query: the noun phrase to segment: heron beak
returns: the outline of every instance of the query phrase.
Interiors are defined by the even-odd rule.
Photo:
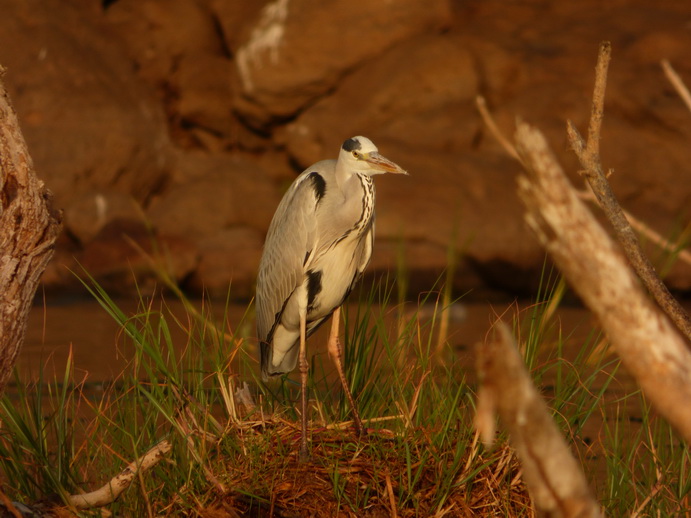
[[[376,152],[372,152],[367,155],[366,160],[370,165],[373,169],[387,173],[400,174],[408,175],[407,171],[400,167],[400,166],[384,157]]]

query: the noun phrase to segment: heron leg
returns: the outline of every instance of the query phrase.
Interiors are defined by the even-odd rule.
[[[335,364],[345,393],[352,409],[353,419],[355,428],[358,435],[363,435],[365,430],[353,397],[346,379],[343,367],[343,354],[341,344],[339,338],[340,306],[333,312],[332,319],[332,323],[328,343],[328,352]]]
[[[301,377],[301,433],[299,459],[302,462],[309,460],[309,454],[307,440],[308,416],[308,400],[307,396],[308,386],[307,387],[309,365],[308,364],[306,352],[306,310],[300,310],[300,338],[299,361],[299,369]]]

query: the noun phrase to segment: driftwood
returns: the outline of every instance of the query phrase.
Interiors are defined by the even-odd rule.
[[[36,174],[13,108],[3,82],[4,69],[0,65],[0,391],[1,393],[11,373],[24,340],[29,312],[40,278],[53,254],[56,240],[61,230],[61,214],[52,210],[50,193]]]
[[[602,516],[599,505],[591,493],[585,476],[553,420],[546,405],[533,385],[509,329],[502,321],[495,323],[492,339],[477,348],[477,360],[480,382],[476,418],[476,426],[485,444],[491,443],[494,437],[494,412],[498,413],[510,435],[510,441],[521,462],[525,481],[539,515],[557,518],[594,518]]]
[[[172,446],[168,440],[163,440],[150,449],[148,452],[138,459],[132,462],[116,476],[100,488],[92,492],[83,494],[72,495],[68,496],[68,503],[72,506],[80,510],[105,506],[115,501],[130,485],[136,476],[153,467],[171,450]]]
[[[583,301],[598,318],[612,345],[624,364],[657,409],[677,430],[687,442],[691,442],[691,355],[684,338],[648,297],[621,250],[594,218],[569,182],[542,134],[525,123],[520,123],[516,133],[516,147],[528,174],[519,178],[519,194],[527,208],[526,219],[567,280]]]

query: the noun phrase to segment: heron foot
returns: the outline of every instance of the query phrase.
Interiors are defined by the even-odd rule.
[[[361,438],[366,437],[368,434],[367,428],[359,426],[356,425],[354,428],[357,435]]]

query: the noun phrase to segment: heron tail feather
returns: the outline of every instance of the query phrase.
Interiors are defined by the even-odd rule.
[[[271,346],[268,342],[262,341],[260,343],[260,361],[262,380],[264,381],[268,381],[270,377],[274,376],[277,374],[270,372],[270,368],[272,355],[272,350]]]

